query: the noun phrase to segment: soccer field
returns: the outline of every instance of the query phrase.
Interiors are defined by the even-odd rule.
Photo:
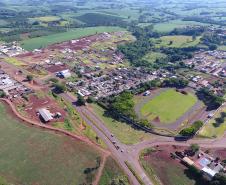
[[[169,89],[161,93],[160,94],[144,104],[141,108],[141,115],[146,118],[150,121],[155,120],[159,120],[159,122],[163,123],[168,124],[172,123],[182,116],[185,113],[196,103],[197,99],[194,95],[190,94],[185,95],[179,92],[177,92],[173,89]]]

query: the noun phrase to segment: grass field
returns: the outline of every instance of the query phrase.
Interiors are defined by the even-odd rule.
[[[13,57],[9,58],[5,58],[4,61],[13,65],[20,67],[26,65],[24,63],[20,61],[15,58],[11,58]]]
[[[197,37],[194,41],[191,36],[177,35],[179,36],[164,36],[159,39],[157,44],[155,45],[158,47],[176,47],[174,48],[189,47],[194,46],[199,44],[200,40],[200,37]]]
[[[95,149],[80,142],[61,135],[39,129],[38,128],[30,127],[13,118],[10,114],[6,113],[6,106],[0,103],[0,136],[1,134],[0,144],[1,148],[0,153],[0,177],[4,178],[8,182],[14,184],[23,184],[56,185],[69,184],[74,185],[83,184],[90,184],[90,183],[97,171],[95,169],[91,175],[86,175],[83,171],[87,168],[91,168],[96,166],[96,160],[100,155]]]
[[[112,182],[116,182],[119,183],[119,181],[123,181],[125,183],[122,185],[129,185],[128,179],[127,178],[124,174],[123,172],[116,163],[111,157],[108,157],[107,161],[106,162],[105,167],[104,167],[102,175],[99,182],[99,185],[109,185],[114,183]]]
[[[224,112],[226,115],[226,107],[224,108],[216,114],[216,116],[209,121],[202,129],[199,133],[200,136],[205,137],[213,138],[222,137],[224,134],[226,130],[226,119],[224,116],[224,121],[218,125],[217,122],[216,118],[220,118],[221,117],[221,113]]]
[[[178,20],[175,20],[171,21],[163,23],[159,23],[154,25],[154,30],[160,32],[168,32],[172,31],[176,28],[181,28],[191,25],[207,25],[209,24],[205,24],[193,21],[186,21]]]
[[[184,95],[179,92],[177,92],[173,89],[169,89],[161,93],[148,102],[145,103],[141,108],[141,113],[142,117],[145,117],[150,121],[156,118],[157,117],[159,117],[161,123],[169,124],[175,121],[179,118],[185,113],[196,103],[197,99],[194,95],[190,94],[186,95]]]
[[[151,52],[147,54],[142,58],[145,60],[149,61],[151,63],[155,62],[158,58],[160,60],[165,58],[168,57],[164,54],[157,52]]]
[[[103,121],[107,127],[119,140],[125,144],[134,144],[139,142],[140,141],[147,139],[151,137],[149,134],[139,130],[136,130],[129,125],[125,123],[117,121],[109,117],[105,116],[104,115],[104,109],[99,106],[95,104],[92,105],[93,110],[97,115]]]
[[[86,36],[91,35],[98,33],[107,32],[111,32],[124,30],[123,28],[115,27],[109,27],[99,26],[101,27],[96,27],[80,28],[74,29],[67,32],[59,33],[46,36],[44,36],[36,38],[28,39],[21,42],[23,48],[27,50],[32,50],[40,48],[43,48],[49,45],[62,42],[65,41],[75,39]]]
[[[34,20],[44,22],[50,22],[60,20],[60,17],[56,16],[45,16],[41,17],[36,17],[31,19]]]
[[[224,51],[226,51],[226,46],[219,46],[218,49]]]

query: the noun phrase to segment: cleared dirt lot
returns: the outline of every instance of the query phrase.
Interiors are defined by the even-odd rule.
[[[48,110],[53,114],[58,112],[61,113],[61,117],[57,119],[52,119],[54,120],[50,121],[50,125],[53,122],[64,122],[66,115],[66,114],[65,110],[60,107],[59,106],[55,101],[48,97],[39,97],[36,95],[30,95],[28,99],[28,101],[26,101],[20,98],[21,99],[16,99],[14,100],[14,104],[17,105],[18,108],[23,115],[35,121],[41,122],[40,118],[37,114],[38,110],[42,108],[46,108]]]
[[[178,159],[174,159],[171,157],[171,153],[173,153],[177,151],[181,152],[188,148],[186,147],[166,145],[165,146],[161,146],[145,151],[140,157],[140,162],[150,177],[152,179],[159,185],[163,184],[164,185],[207,185],[205,181],[204,183],[200,178],[196,178],[192,172],[183,164]],[[214,157],[219,157],[221,160],[226,158],[226,149],[216,149],[208,150],[203,148],[202,151],[208,151],[209,154]],[[195,157],[194,160],[198,160]]]

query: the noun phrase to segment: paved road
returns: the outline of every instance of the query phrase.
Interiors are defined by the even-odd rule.
[[[75,108],[80,114],[83,119],[89,124],[101,139],[106,143],[113,155],[124,170],[128,176],[131,184],[136,185],[140,184],[125,164],[125,161],[128,161],[136,172],[142,179],[146,185],[154,185],[145,173],[144,169],[141,166],[139,162],[139,154],[143,149],[153,147],[159,145],[172,145],[185,146],[189,146],[194,143],[198,143],[201,147],[210,148],[221,148],[226,147],[226,138],[216,139],[195,139],[184,142],[180,142],[176,141],[172,138],[160,136],[156,136],[155,140],[153,138],[134,145],[127,145],[123,144],[116,138],[111,133],[100,118],[98,118],[90,109],[85,106],[79,107],[75,105],[75,97],[69,94],[65,93],[61,96],[65,98],[65,99],[73,104]],[[116,150],[116,145],[120,148]],[[114,142],[117,144],[113,144]]]
[[[75,108],[81,116],[84,121],[92,127],[92,128],[97,134],[106,144],[111,152],[125,172],[127,174],[130,181],[132,185],[138,185],[140,184],[135,177],[131,172],[125,163],[125,161],[128,161],[133,167],[138,172],[137,167],[133,165],[133,161],[134,161],[129,155],[126,150],[126,145],[123,144],[118,141],[111,133],[100,121],[97,117],[90,112],[84,107],[79,107],[75,105],[75,98],[70,95],[66,93],[65,93],[61,95],[61,96],[73,104]],[[151,181],[149,179],[145,174],[142,169],[139,170],[143,171],[138,174],[142,177],[146,185],[152,185]],[[120,149],[116,149],[116,144],[119,148]],[[97,128],[96,123],[98,123],[98,127]],[[114,145],[113,142],[117,142]]]

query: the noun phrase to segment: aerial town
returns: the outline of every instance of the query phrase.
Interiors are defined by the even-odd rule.
[[[220,185],[226,185],[226,30],[225,17],[226,3],[222,0],[216,0],[214,7],[212,0],[179,1],[175,0],[148,1],[126,0],[122,2],[116,1],[73,0],[50,3],[49,1],[26,1],[0,0],[0,141],[0,185],[67,185],[71,184],[82,185]]]

